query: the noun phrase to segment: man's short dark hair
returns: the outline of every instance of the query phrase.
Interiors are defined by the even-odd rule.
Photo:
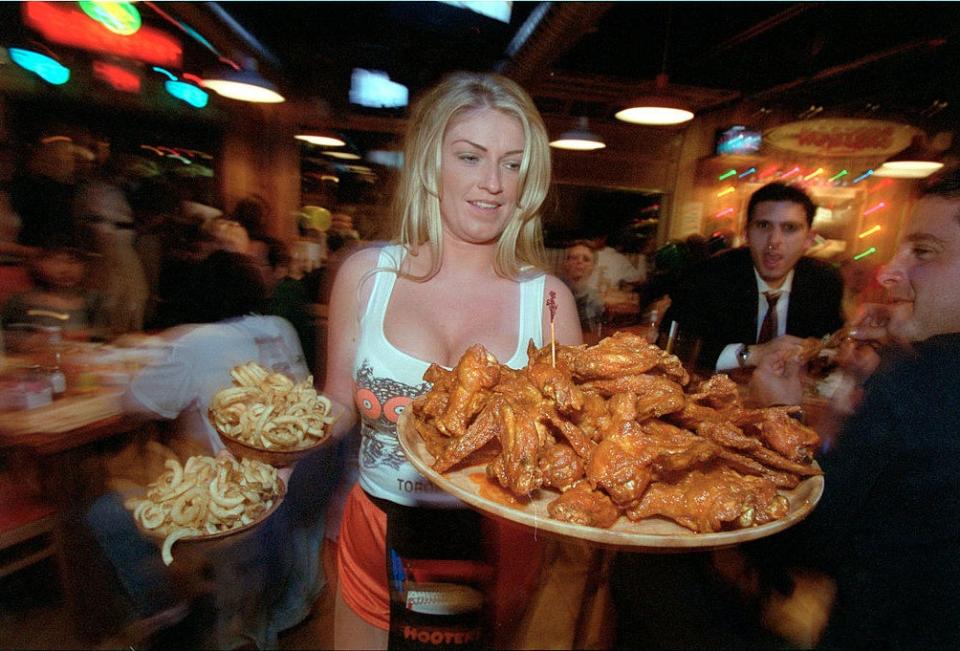
[[[210,323],[262,312],[266,298],[266,289],[259,271],[251,259],[245,255],[222,250],[218,250],[210,254],[199,266],[200,274],[198,286],[199,294],[195,306],[195,313],[186,318],[186,322],[199,323]]]
[[[807,194],[798,188],[780,183],[769,183],[753,193],[748,203],[747,214],[747,224],[752,221],[755,208],[760,202],[776,202],[785,201],[799,204],[804,208],[808,226],[812,226],[814,215],[816,211],[816,206]]]
[[[940,174],[927,185],[923,190],[922,197],[938,197],[943,199],[952,200],[960,199],[960,167],[956,167],[944,173]],[[960,210],[954,215],[960,224]]]
[[[932,195],[944,198],[951,199],[960,198],[960,166],[932,179],[928,186],[924,189],[922,194],[925,196]]]

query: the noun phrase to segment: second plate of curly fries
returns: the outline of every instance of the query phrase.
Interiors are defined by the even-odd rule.
[[[144,495],[126,500],[125,505],[142,531],[160,543],[163,562],[169,566],[173,561],[172,549],[176,542],[208,541],[235,535],[253,528],[268,519],[281,504],[285,491],[285,485],[271,465],[248,459],[237,460],[222,452],[218,457],[192,456],[183,463],[173,458],[166,459],[164,472],[148,486]]]

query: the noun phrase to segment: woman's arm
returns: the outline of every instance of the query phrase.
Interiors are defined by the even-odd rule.
[[[373,280],[367,274],[377,263],[380,249],[368,248],[357,252],[345,260],[338,270],[331,293],[328,309],[328,328],[325,378],[322,392],[346,410],[333,429],[333,436],[339,437],[352,428],[357,418],[353,395],[353,369],[359,338],[359,322],[370,295]]]
[[[583,336],[575,301],[569,287],[555,276],[547,275],[545,285],[546,298],[550,296],[550,291],[555,292],[555,297],[557,309],[554,320],[554,330],[557,343],[565,345],[578,345],[583,343]],[[545,303],[543,307],[543,340],[546,345],[550,343],[550,311]]]

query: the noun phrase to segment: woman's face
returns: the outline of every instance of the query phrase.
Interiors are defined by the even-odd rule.
[[[591,272],[593,268],[593,252],[586,246],[580,244],[567,248],[563,266],[565,275],[572,281],[579,281],[587,277]]]
[[[524,148],[524,133],[519,119],[496,110],[484,108],[464,112],[450,121],[443,138],[440,177],[440,210],[446,236],[460,241],[474,243],[491,243],[497,240],[516,209],[518,197],[519,174]]]
[[[86,266],[83,260],[68,252],[58,251],[40,258],[37,262],[37,271],[51,287],[62,290],[72,289],[78,286],[83,279],[86,270]]]

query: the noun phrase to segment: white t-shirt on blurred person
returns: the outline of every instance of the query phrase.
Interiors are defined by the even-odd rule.
[[[176,430],[198,446],[198,453],[215,454],[225,447],[207,417],[210,400],[218,390],[232,385],[230,371],[233,367],[251,361],[287,375],[297,382],[305,379],[309,373],[296,332],[288,322],[280,317],[251,315],[210,324],[177,326],[162,335],[169,341],[165,355],[160,356],[160,360],[145,367],[132,383],[125,397],[127,411],[154,415],[167,419],[178,419]]]
[[[619,288],[620,282],[635,283],[645,282],[647,277],[645,259],[641,258],[643,268],[641,269],[633,265],[628,257],[611,247],[607,246],[597,252],[596,264],[587,281],[586,285],[602,295],[611,289],[615,290]]]

